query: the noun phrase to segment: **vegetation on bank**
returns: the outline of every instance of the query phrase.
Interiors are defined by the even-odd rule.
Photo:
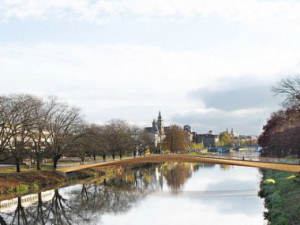
[[[281,103],[282,108],[276,112],[272,113],[264,127],[262,132],[258,139],[258,144],[264,148],[261,152],[261,156],[272,157],[293,157],[300,158],[300,75],[289,77],[281,80],[272,90],[275,94],[283,96],[285,100]],[[272,170],[262,170],[263,174],[263,178],[261,185],[260,196],[265,198],[265,204],[268,210],[265,214],[265,218],[269,220],[271,225],[285,225],[289,224],[296,225],[300,225],[300,179],[298,174]]]
[[[280,157],[284,157],[294,155],[300,158],[300,75],[288,78],[282,80],[277,86],[273,87],[273,93],[281,95],[286,99],[282,103],[282,108],[276,112],[272,113],[266,124],[263,128],[263,131],[260,136],[258,140],[259,145],[263,147],[261,154],[263,156]]]
[[[265,205],[268,210],[265,214],[265,218],[270,222],[270,225],[300,225],[300,179],[299,174],[273,170],[266,170],[262,169],[263,177],[260,187],[259,195],[265,199]]]
[[[49,171],[35,171],[33,172],[14,173],[12,174],[1,174],[0,177],[0,194],[16,192],[26,192],[31,190],[35,190],[52,184],[59,184],[59,183],[64,181],[66,179],[62,177],[53,172]]]
[[[7,174],[0,174],[0,201],[1,199],[1,195],[4,194],[5,198],[16,195],[20,194],[24,194],[28,192],[33,192],[40,191],[44,189],[49,189],[49,187],[57,188],[71,182],[92,178],[96,178],[95,182],[101,184],[115,178],[123,175],[125,170],[137,168],[145,168],[156,164],[158,163],[146,163],[142,164],[138,164],[125,166],[115,166],[95,167],[79,171],[73,172],[66,178],[60,176],[51,170],[45,171],[32,171],[19,173]]]
[[[49,170],[47,171],[33,171],[18,173],[14,173],[0,174],[0,194],[7,194],[5,195],[11,194],[31,192],[51,186],[55,186],[56,187],[61,185],[71,180],[77,180],[89,178],[94,177],[100,177],[104,175],[108,175],[112,174],[114,170],[118,170],[118,168],[114,169],[110,167],[105,167],[101,168],[94,168],[86,170],[79,171],[75,173],[73,173],[70,177],[66,178],[60,176],[54,172]]]

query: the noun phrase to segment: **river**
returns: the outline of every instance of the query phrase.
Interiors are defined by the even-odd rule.
[[[55,224],[59,225],[70,224],[132,225],[154,225],[208,224],[253,225],[267,224],[262,214],[266,210],[263,204],[264,200],[258,197],[259,185],[261,177],[258,169],[254,168],[208,164],[174,163],[165,163],[139,168],[129,169],[119,168],[115,171],[115,175],[107,178],[104,183],[97,180],[90,180],[71,185],[54,190],[50,190],[37,194],[28,195],[0,202],[0,224]]]

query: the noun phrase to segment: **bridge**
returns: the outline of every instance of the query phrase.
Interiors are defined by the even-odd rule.
[[[227,158],[208,156],[193,155],[179,154],[168,154],[166,155],[152,155],[136,157],[132,158],[128,158],[121,160],[105,162],[83,165],[61,168],[57,169],[56,172],[62,176],[66,177],[68,173],[90,168],[97,167],[112,166],[116,165],[116,166],[137,164],[148,163],[176,162],[206,163],[216,164],[233,165],[237,166],[254,167],[258,168],[267,169],[279,170],[283,171],[300,173],[300,165],[283,163],[273,162],[267,162],[250,160],[246,160],[243,158]]]

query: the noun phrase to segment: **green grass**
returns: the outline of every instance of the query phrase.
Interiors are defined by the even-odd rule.
[[[24,192],[28,191],[29,188],[28,185],[18,185],[20,186],[16,187],[16,192],[21,193],[19,192]]]
[[[34,182],[31,186],[30,184],[30,189],[36,190],[40,188],[39,187],[38,183]]]
[[[3,173],[1,174],[6,173],[4,174],[9,173],[16,173],[16,167],[12,167],[8,168],[0,168],[0,174]],[[29,168],[28,166],[22,165],[21,168],[21,172],[25,172],[36,171],[36,167],[33,167]],[[42,165],[41,168],[43,170],[52,170],[53,168],[53,166],[51,165]]]
[[[272,170],[263,170],[263,179],[261,183],[261,189],[259,193],[261,197],[265,198],[266,207],[268,208],[268,212],[265,212],[265,218],[269,220],[271,225],[282,225],[295,224],[300,225],[300,180],[299,175],[294,173]]]
[[[187,155],[205,155],[205,153],[197,152],[191,152],[187,153]]]

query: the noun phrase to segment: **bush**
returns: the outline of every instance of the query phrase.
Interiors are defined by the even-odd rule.
[[[299,197],[300,189],[300,182],[299,176],[294,173],[285,172],[281,171],[269,170],[262,170],[263,174],[263,178],[260,185],[261,189],[258,195],[265,198],[265,204],[268,209],[268,212],[265,212],[265,218],[268,219],[271,225],[299,224],[300,218],[300,195]],[[296,223],[291,221],[297,221]]]
[[[26,192],[28,190],[28,186],[26,185],[18,185],[20,186],[16,187],[16,192]]]

